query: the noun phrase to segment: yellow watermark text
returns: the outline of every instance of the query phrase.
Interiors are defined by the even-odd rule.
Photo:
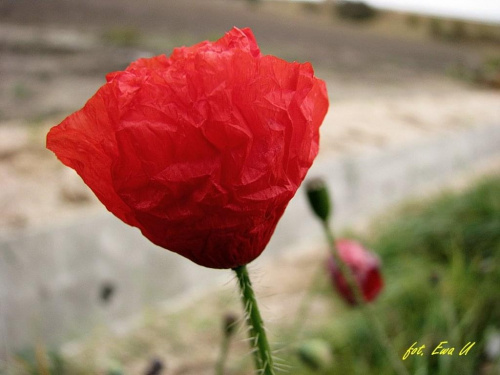
[[[434,347],[432,351],[430,351],[430,355],[454,355],[456,352],[456,348],[448,344],[448,341],[441,341],[438,345]],[[419,345],[417,341],[409,347],[403,355],[401,359],[406,360],[410,356],[423,356],[428,353],[425,351],[426,347],[425,345]],[[467,355],[472,347],[477,343],[475,342],[469,342],[462,347],[461,347],[457,354],[460,356]]]

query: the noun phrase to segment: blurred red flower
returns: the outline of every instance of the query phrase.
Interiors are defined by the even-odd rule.
[[[361,290],[366,301],[369,302],[375,299],[383,287],[383,281],[380,270],[380,259],[373,253],[354,240],[344,239],[336,240],[336,249],[340,257],[352,271],[353,276]],[[351,305],[355,305],[356,301],[353,293],[332,255],[328,260],[328,268],[334,285],[343,298]]]
[[[319,127],[329,107],[325,83],[315,77],[311,64],[289,63],[276,57],[261,55],[251,30],[234,28],[216,42],[205,41],[193,46],[174,49],[169,59],[164,55],[135,61],[125,70],[107,75],[107,82],[82,108],[51,129],[47,137],[47,145],[65,165],[75,169],[108,210],[125,222],[140,229],[144,235],[154,243],[184,256],[201,265],[214,268],[232,268],[249,263],[259,255],[267,244],[279,219],[304,178],[318,151]]]

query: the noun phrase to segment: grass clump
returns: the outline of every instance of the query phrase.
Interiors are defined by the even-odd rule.
[[[437,199],[422,204],[418,203],[408,205],[400,212],[399,217],[377,230],[378,234],[374,245],[386,257],[388,262],[398,261],[402,254],[408,253],[412,257],[422,257],[427,260],[439,264],[450,264],[458,250],[469,262],[475,259],[485,259],[499,252],[500,240],[500,178],[483,182],[473,189],[460,195],[452,194],[446,194]]]
[[[480,374],[487,375],[500,374],[500,360],[498,355],[487,355],[492,336],[489,332],[499,332],[500,325],[500,178],[496,177],[482,182],[468,191],[458,194],[446,194],[426,202],[410,204],[401,209],[393,218],[385,220],[375,231],[375,235],[371,238],[372,248],[380,254],[384,264],[385,290],[373,306],[399,357],[411,374]],[[394,374],[393,370],[377,342],[372,330],[356,308],[344,306],[336,316],[331,318],[319,329],[307,334],[327,341],[332,349],[333,358],[332,365],[323,374]],[[417,348],[425,344],[422,355],[410,355],[403,361],[403,356],[414,342]],[[309,373],[297,364],[298,368],[293,373]],[[468,345],[472,345],[466,354],[459,352]],[[445,355],[442,350],[448,348]]]

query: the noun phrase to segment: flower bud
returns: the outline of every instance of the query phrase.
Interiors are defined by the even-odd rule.
[[[226,336],[227,337],[231,337],[234,333],[236,330],[238,322],[238,318],[235,314],[229,313],[227,313],[224,317],[223,325],[223,329]]]
[[[440,277],[438,273],[435,271],[433,272],[432,272],[429,278],[430,285],[434,287],[438,285],[440,281]]]
[[[107,303],[111,302],[111,300],[114,294],[115,294],[115,290],[116,288],[114,284],[110,282],[105,282],[101,287],[99,291],[99,296],[102,303]]]
[[[313,370],[319,370],[324,369],[330,366],[332,361],[332,356],[331,349],[328,343],[323,340],[317,339],[311,339],[301,344],[298,350],[299,357],[303,363]]]
[[[165,368],[165,366],[162,360],[156,358],[151,361],[148,368],[145,373],[145,375],[158,375],[162,374],[162,373]]]
[[[321,220],[327,222],[330,216],[331,206],[328,190],[326,184],[324,180],[320,178],[316,178],[308,182],[306,187],[307,191],[307,196],[311,207],[314,212]]]
[[[355,281],[358,285],[366,302],[373,301],[378,295],[383,287],[383,279],[380,270],[380,260],[374,253],[366,249],[356,241],[347,239],[341,239],[336,241],[336,250],[341,259],[351,271]],[[328,267],[333,284],[345,301],[352,305],[356,305],[356,300],[354,294],[334,258],[331,256],[328,260]]]

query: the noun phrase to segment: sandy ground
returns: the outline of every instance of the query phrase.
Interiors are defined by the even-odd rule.
[[[128,374],[143,374],[153,359],[160,359],[166,366],[165,375],[212,375],[219,354],[221,337],[221,324],[225,314],[233,314],[238,320],[238,328],[232,341],[226,368],[227,374],[249,375],[254,373],[252,359],[247,340],[247,333],[241,315],[241,303],[233,275],[228,272],[226,283],[211,290],[201,289],[159,308],[152,309],[137,317],[126,325],[111,330],[107,327],[98,327],[83,341],[78,341],[65,346],[64,353],[75,363],[88,363],[88,368],[97,369],[99,375],[116,363]],[[316,329],[330,319],[337,309],[342,308],[343,303],[335,297],[323,270],[326,250],[323,246],[315,249],[304,249],[278,258],[273,262],[256,262],[250,266],[249,270],[278,366],[282,357],[296,352],[298,345],[308,333]],[[294,374],[293,369],[288,368],[288,373]]]

